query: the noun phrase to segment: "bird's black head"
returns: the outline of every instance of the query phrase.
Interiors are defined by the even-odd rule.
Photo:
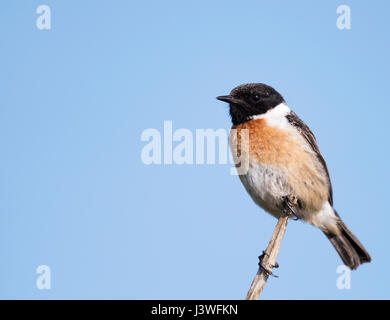
[[[278,105],[284,101],[283,97],[274,89],[268,85],[257,83],[251,83],[238,86],[231,91],[230,95],[217,97],[217,99],[226,102],[230,104],[230,113],[232,120],[234,126],[251,120],[253,116],[262,114]]]

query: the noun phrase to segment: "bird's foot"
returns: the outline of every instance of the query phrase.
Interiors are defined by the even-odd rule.
[[[261,255],[258,257],[259,261],[258,266],[259,264],[260,269],[265,272],[268,276],[272,276],[276,278],[278,278],[278,276],[272,273],[272,270],[270,270],[265,266],[264,266],[263,262],[262,262],[265,255],[268,255],[264,250]],[[279,265],[276,261],[276,264],[271,268],[279,268]]]
[[[286,216],[293,217],[294,220],[298,220],[301,219],[296,211],[296,207],[299,205],[299,201],[297,197],[293,195],[291,195],[283,197],[283,212]]]

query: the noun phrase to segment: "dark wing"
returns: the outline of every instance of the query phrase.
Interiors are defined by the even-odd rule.
[[[328,169],[325,160],[321,154],[314,135],[308,126],[292,111],[286,116],[286,117],[291,124],[297,129],[309,144],[313,150],[316,154],[318,159],[322,165],[326,173],[328,179],[329,187],[329,196],[328,201],[333,207],[333,192]]]

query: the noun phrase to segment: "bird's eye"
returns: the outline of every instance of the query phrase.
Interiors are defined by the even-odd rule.
[[[254,95],[253,95],[252,99],[256,102],[260,100],[260,95],[256,94]]]

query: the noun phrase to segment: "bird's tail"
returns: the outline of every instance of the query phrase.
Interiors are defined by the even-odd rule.
[[[371,257],[364,247],[357,238],[348,228],[340,218],[338,221],[338,228],[340,232],[339,234],[330,233],[324,230],[324,232],[338,253],[344,263],[348,267],[353,270],[357,268],[360,264],[371,261]]]

